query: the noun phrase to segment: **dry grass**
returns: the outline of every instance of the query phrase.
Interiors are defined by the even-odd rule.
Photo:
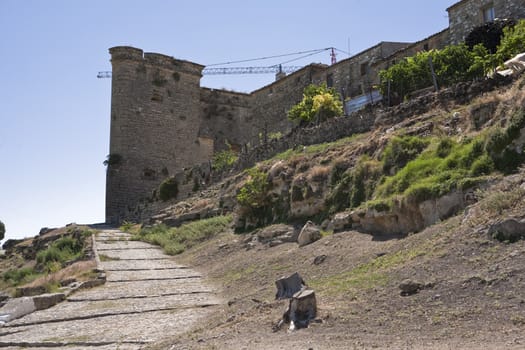
[[[330,166],[314,166],[310,171],[308,175],[307,174],[307,179],[310,181],[314,181],[318,182],[323,181],[327,179],[332,170]]]
[[[86,261],[79,261],[68,266],[54,273],[49,274],[38,278],[23,287],[29,287],[46,286],[50,285],[59,284],[63,280],[71,278],[74,278],[79,281],[84,281],[89,279],[92,277],[93,271],[96,267],[96,262],[93,260]]]

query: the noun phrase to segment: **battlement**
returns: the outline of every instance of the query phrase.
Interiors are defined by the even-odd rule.
[[[167,69],[199,76],[202,76],[202,72],[204,66],[193,62],[177,59],[171,56],[158,53],[145,52],[141,49],[128,46],[119,46],[108,49],[111,56],[111,60],[113,63],[127,60]]]

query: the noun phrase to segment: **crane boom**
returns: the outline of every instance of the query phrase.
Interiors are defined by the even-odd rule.
[[[276,65],[278,66],[260,67],[224,67],[208,68],[204,68],[202,72],[203,75],[210,75],[233,74],[262,74],[283,72],[286,73],[292,73],[304,67],[301,66],[284,66]],[[101,71],[97,73],[97,78],[111,78],[112,74],[112,71]]]

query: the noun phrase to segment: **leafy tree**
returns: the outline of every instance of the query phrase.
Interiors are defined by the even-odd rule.
[[[322,121],[335,116],[344,114],[341,101],[339,94],[332,88],[327,88],[325,84],[319,86],[312,84],[305,88],[302,101],[291,108],[288,113],[288,118],[293,121],[310,123],[316,121]]]
[[[0,223],[0,240],[4,239],[5,235],[5,226],[3,222],[1,220]]]
[[[510,26],[513,26],[517,23],[513,20],[498,20],[497,20],[483,24],[483,25],[476,27],[466,36],[465,42],[469,49],[473,50],[476,45],[480,44],[491,54],[495,54],[500,43],[501,39],[503,35],[503,29]]]
[[[502,38],[496,54],[499,61],[502,63],[507,60],[519,53],[525,52],[525,20],[520,20],[515,26],[511,27],[510,26],[503,29],[503,36]]]

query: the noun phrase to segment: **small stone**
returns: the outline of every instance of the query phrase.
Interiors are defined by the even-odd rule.
[[[322,255],[315,257],[313,262],[315,266],[316,265],[320,265],[321,264],[326,260],[327,256],[328,255]]]
[[[401,291],[401,296],[406,296],[415,294],[421,290],[423,286],[423,284],[409,279],[406,279],[400,283],[399,287]]]

